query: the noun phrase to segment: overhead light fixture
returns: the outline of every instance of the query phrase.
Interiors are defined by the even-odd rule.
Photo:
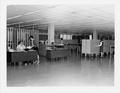
[[[87,16],[88,18],[92,18],[92,16]]]
[[[71,14],[76,14],[77,12],[76,11],[72,11]]]

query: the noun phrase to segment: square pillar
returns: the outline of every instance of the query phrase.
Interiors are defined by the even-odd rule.
[[[89,39],[92,40],[92,35],[89,35]]]
[[[49,46],[53,41],[54,43],[55,30],[54,25],[55,24],[51,23],[49,24],[48,25],[48,42]]]
[[[97,31],[95,29],[93,32],[93,39],[96,40],[98,39]]]

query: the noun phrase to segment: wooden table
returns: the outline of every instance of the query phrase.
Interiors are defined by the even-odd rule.
[[[55,58],[62,58],[66,57],[70,55],[70,50],[68,49],[63,49],[65,48],[61,49],[57,49],[47,50],[47,56],[46,54],[47,58],[52,58],[50,59]]]
[[[7,52],[7,62],[13,63],[18,62],[30,61],[34,61],[37,60],[37,51],[24,51],[22,52]]]

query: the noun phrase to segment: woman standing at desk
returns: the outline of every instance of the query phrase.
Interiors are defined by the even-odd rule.
[[[100,40],[100,44],[98,45],[100,48],[100,56],[103,57],[103,40]]]
[[[31,49],[36,50],[38,53],[37,57],[37,61],[35,63],[39,64],[39,51],[35,41],[33,36],[31,36],[29,37]]]

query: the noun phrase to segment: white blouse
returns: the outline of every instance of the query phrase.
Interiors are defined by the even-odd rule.
[[[25,47],[24,45],[18,45],[17,47],[17,51],[24,51]]]

